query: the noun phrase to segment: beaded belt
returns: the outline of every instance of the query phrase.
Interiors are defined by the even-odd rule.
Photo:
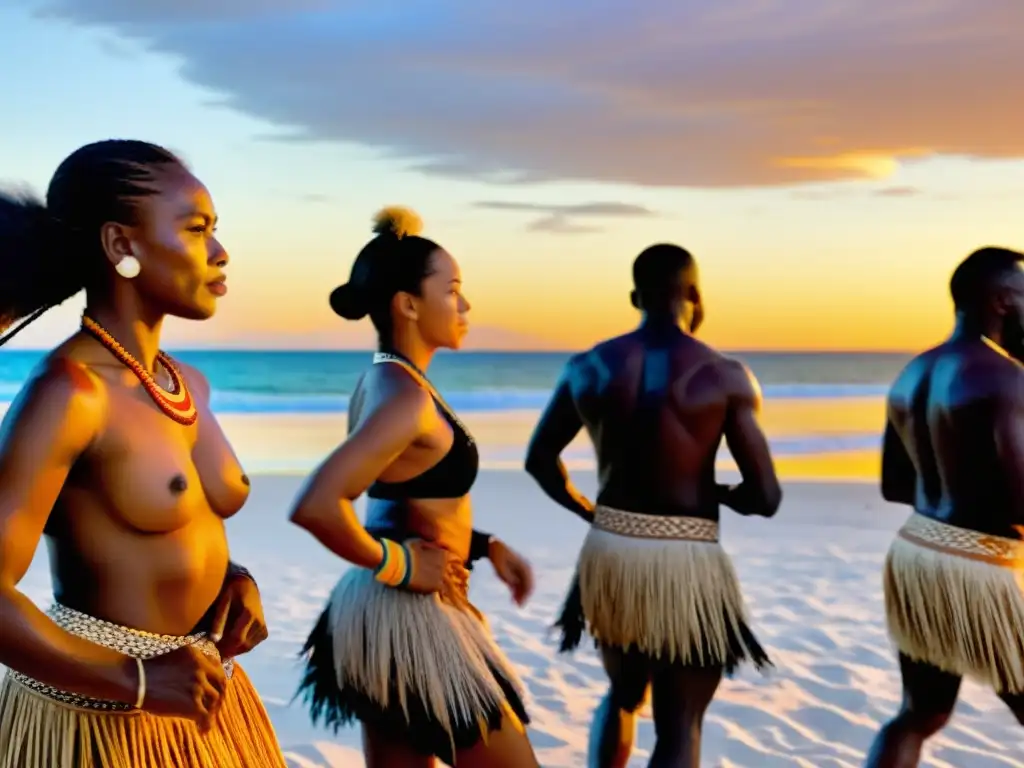
[[[943,523],[915,513],[899,531],[899,537],[912,543],[944,553],[985,562],[1003,567],[1024,569],[1024,541],[987,534]]]
[[[674,517],[634,513],[598,506],[595,510],[592,526],[596,529],[632,538],[670,539],[717,543],[719,524],[715,521],[690,517]]]
[[[150,633],[121,626],[92,617],[56,603],[46,614],[59,626],[73,635],[134,658],[149,659],[168,653],[188,645],[192,645],[209,657],[220,660],[220,655],[214,643],[207,638],[205,633],[197,633],[182,637]],[[120,702],[102,700],[63,691],[10,669],[8,673],[15,680],[26,687],[46,697],[70,706],[85,709],[112,711],[127,711],[135,708],[131,705]],[[230,680],[234,664],[232,658],[222,662],[226,675]]]

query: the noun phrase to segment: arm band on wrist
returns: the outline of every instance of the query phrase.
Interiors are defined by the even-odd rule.
[[[142,709],[145,700],[146,692],[146,676],[143,661],[141,658],[136,657],[135,660],[137,667],[138,676],[137,691],[137,695],[135,705],[135,709]]]
[[[489,557],[489,549],[492,538],[491,534],[476,530],[472,530],[468,561],[471,564],[480,559],[485,559]]]
[[[408,547],[388,539],[383,538],[379,540],[382,547],[383,557],[380,563],[374,571],[375,579],[388,586],[406,586],[411,576],[412,566],[411,552]]]

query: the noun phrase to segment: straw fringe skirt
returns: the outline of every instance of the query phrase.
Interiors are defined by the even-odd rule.
[[[285,763],[269,719],[258,696],[242,669],[229,660],[224,666],[231,676],[222,705],[211,729],[203,734],[191,720],[151,715],[117,702],[107,702],[66,693],[9,670],[0,684],[0,768],[220,768],[285,768]],[[216,648],[201,634],[184,637],[155,635],[114,625],[57,605],[50,610],[51,617],[67,631],[124,653],[141,658],[151,658],[193,643],[206,653],[219,658]]]
[[[352,567],[341,577],[305,646],[306,670],[298,693],[305,698],[314,724],[320,722],[335,729],[359,721],[386,733],[392,733],[418,751],[452,764],[456,751],[473,746],[501,726],[506,717],[519,727],[528,723],[518,677],[491,637],[484,618],[467,600],[468,571],[455,566],[453,579],[440,594],[424,595],[381,585],[369,570]]]
[[[718,523],[706,519],[647,515],[598,507],[578,560],[577,577],[557,625],[563,630],[562,651],[577,647],[585,628],[599,644],[637,650],[650,657],[694,667],[720,667],[731,673],[741,661],[750,660],[758,667],[770,666],[770,660],[748,626],[743,599],[733,564],[718,542]]]
[[[987,684],[1000,693],[1024,693],[1024,541],[978,533],[913,514],[900,531],[888,553],[884,570],[884,594],[889,633],[901,653],[916,661],[926,663],[952,674],[970,677]]]

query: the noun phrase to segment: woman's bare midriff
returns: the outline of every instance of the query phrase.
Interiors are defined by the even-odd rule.
[[[406,526],[411,535],[434,543],[450,552],[463,561],[468,558],[472,531],[472,510],[470,500],[467,496],[457,500],[413,500],[406,502],[407,509]]]
[[[54,511],[58,518],[48,529],[47,542],[49,548],[55,598],[63,604],[87,614],[120,625],[155,633],[182,636],[194,631],[221,591],[228,563],[228,549],[223,520],[206,506],[198,505],[178,518],[179,525],[172,530],[143,532],[126,526],[123,520],[93,501],[80,502]]]

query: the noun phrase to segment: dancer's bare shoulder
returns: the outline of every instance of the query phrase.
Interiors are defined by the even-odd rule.
[[[71,448],[81,444],[82,450],[92,441],[103,421],[106,403],[106,389],[103,382],[86,364],[63,355],[51,355],[40,363],[7,411],[0,428],[0,459],[5,459],[27,447],[48,441]]]
[[[742,362],[723,353],[696,339],[691,339],[689,343],[677,351],[679,375],[674,386],[677,399],[724,399],[728,405],[735,407],[748,407],[756,410],[760,408],[762,397],[761,388],[752,371]]]
[[[409,448],[429,438],[440,422],[440,416],[429,392],[397,365],[379,365],[366,374],[360,384],[360,402],[358,418],[350,427],[347,439],[329,455],[314,475],[306,495],[337,499],[341,497],[355,499],[386,472]]]
[[[763,397],[762,389],[754,373],[741,361],[719,354],[719,360],[716,367],[719,374],[723,389],[731,404],[743,407],[751,407],[756,410],[760,408]]]
[[[944,344],[928,349],[912,358],[899,372],[890,387],[889,398],[890,405],[899,403],[910,398],[924,379],[929,376],[930,372],[937,360],[945,356],[955,356],[949,345]],[[963,360],[956,356],[956,362],[962,365]]]
[[[373,420],[377,423],[392,424],[405,423],[405,430],[418,434],[431,428],[438,420],[437,410],[430,392],[413,375],[397,364],[374,365],[360,380],[361,423]]]
[[[1004,407],[1024,405],[1024,365],[1007,354],[986,348],[977,352],[976,359],[970,367],[965,367],[963,383],[981,396],[990,395],[998,402],[1004,403]]]

